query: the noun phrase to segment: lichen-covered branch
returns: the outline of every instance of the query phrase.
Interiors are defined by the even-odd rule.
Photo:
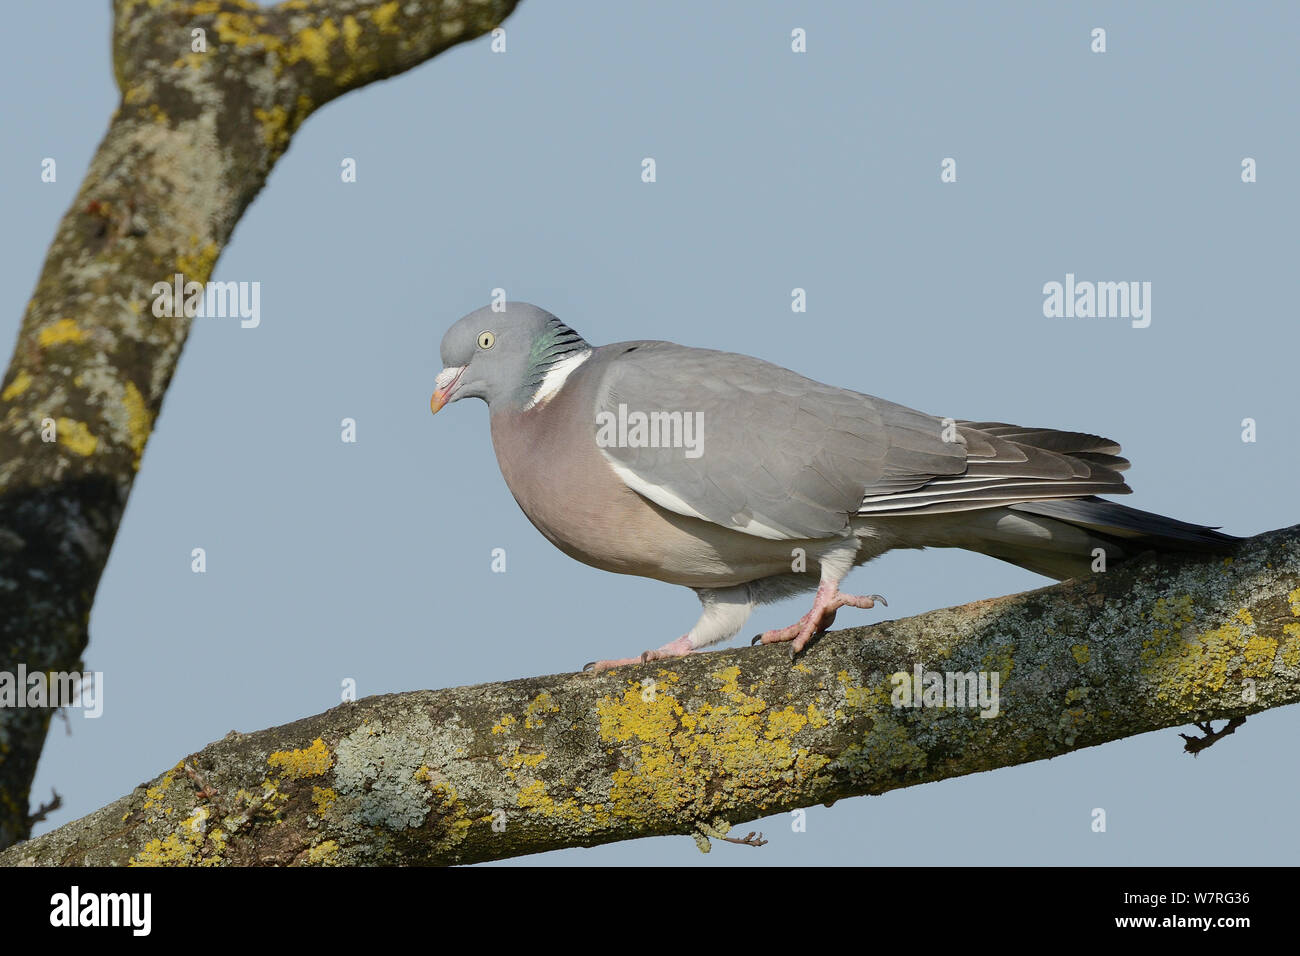
[[[572,674],[369,698],[285,726],[217,741],[107,808],[0,854],[0,864],[296,865],[465,863],[662,834],[722,835],[729,827],[780,811],[1048,758],[1136,734],[1216,718],[1238,717],[1300,700],[1300,526],[1246,540],[1233,557],[1149,557],[1084,580],[823,636],[796,662],[779,646],[737,649],[624,668],[596,676]],[[917,667],[922,673],[999,675],[997,700],[966,708],[950,696],[909,707],[895,688],[911,684]]]
[[[160,281],[206,282],[244,209],[256,195],[293,133],[313,110],[349,89],[398,73],[498,25],[517,0],[291,0],[267,9],[246,0],[115,0],[112,61],[122,98],[72,206],[64,215],[27,308],[11,363],[0,384],[0,671],[79,671],[91,603],[143,452],[189,330],[190,317],[154,314],[152,288]],[[29,833],[29,789],[48,726],[49,710],[0,708],[0,848]]]

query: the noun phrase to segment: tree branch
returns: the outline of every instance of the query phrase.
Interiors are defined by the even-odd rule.
[[[731,826],[790,809],[1039,760],[1141,733],[1212,719],[1239,717],[1300,700],[1300,525],[1245,540],[1234,556],[1146,557],[1087,579],[821,637],[796,663],[782,646],[744,648],[625,668],[599,675],[570,674],[369,698],[288,725],[247,735],[231,733],[99,812],[0,854],[0,864],[324,865],[464,863],[663,834],[724,837]],[[983,672],[999,675],[996,717],[962,706],[895,706],[893,673]]]
[[[517,0],[290,0],[270,9],[245,0],[114,0],[113,63],[122,99],[71,208],[61,222],[22,324],[12,361],[0,385],[0,671],[79,671],[90,607],[143,452],[189,331],[191,318],[153,315],[151,289],[159,281],[207,281],[237,222],[306,116],[346,90],[398,73],[498,25]],[[0,707],[0,848],[29,834],[29,790],[48,727],[49,710]],[[196,30],[203,31],[205,50],[195,52]]]

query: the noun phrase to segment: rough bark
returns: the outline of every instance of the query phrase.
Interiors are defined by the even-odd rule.
[[[186,281],[205,282],[238,221],[303,120],[318,107],[349,90],[400,72],[499,25],[517,0],[289,0],[271,9],[241,0],[114,0],[113,63],[121,100],[85,178],[55,237],[23,321],[12,361],[0,385],[0,670],[80,671],[90,607],[144,449],[192,321],[153,315],[151,287],[181,272]],[[48,727],[49,710],[0,708],[0,848],[29,833],[29,790]],[[191,51],[194,29],[205,30],[207,52]]]
[[[100,811],[0,854],[0,864],[304,865],[465,863],[662,834],[694,834],[703,846],[732,826],[780,811],[1043,759],[1144,732],[1216,718],[1235,718],[1300,700],[1300,525],[1247,540],[1233,556],[1147,557],[1098,575],[1036,591],[825,635],[794,663],[783,646],[743,648],[624,668],[598,676],[572,674],[369,698],[287,725],[250,734],[231,733]],[[998,673],[1000,698],[996,717],[958,706],[895,707],[891,674],[923,670]]]

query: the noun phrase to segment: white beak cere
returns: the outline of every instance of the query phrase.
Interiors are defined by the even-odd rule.
[[[435,389],[430,402],[431,411],[436,414],[450,399],[453,391],[466,367],[462,366],[444,368],[435,379]]]

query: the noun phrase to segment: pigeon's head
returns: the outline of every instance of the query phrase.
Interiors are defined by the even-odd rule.
[[[510,302],[496,309],[490,306],[479,309],[458,320],[446,333],[441,344],[442,371],[437,377],[430,410],[436,413],[445,405],[466,397],[482,398],[491,407],[525,407],[542,386],[546,374],[561,363],[589,352],[591,347],[580,336],[552,314],[528,303]]]

